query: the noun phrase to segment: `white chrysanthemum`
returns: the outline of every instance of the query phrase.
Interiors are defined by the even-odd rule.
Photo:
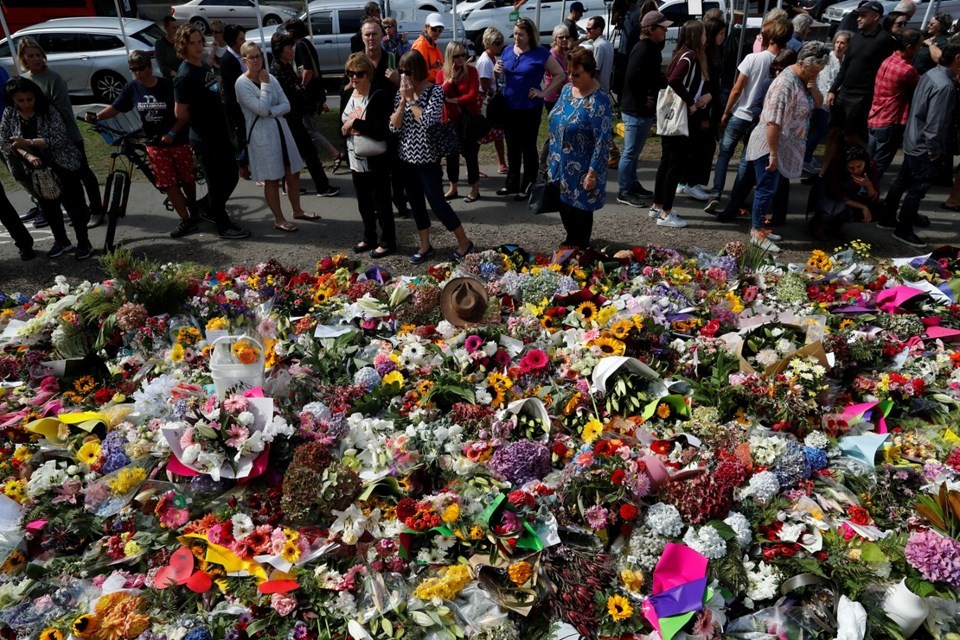
[[[679,536],[683,529],[684,524],[681,516],[678,510],[672,505],[664,503],[658,503],[651,506],[648,510],[645,519],[645,524],[652,530],[659,535],[671,537]]]
[[[254,529],[254,524],[252,520],[248,515],[241,513],[237,513],[231,517],[232,527],[232,532],[235,539],[240,540],[246,537],[252,533]]]
[[[689,528],[683,538],[683,543],[709,559],[718,559],[723,557],[726,553],[726,542],[714,527],[706,525],[695,531],[693,527]]]
[[[782,576],[776,568],[763,562],[754,563],[744,557],[744,565],[747,570],[748,585],[746,593],[747,597],[754,601],[771,599],[777,595],[779,586]]]
[[[806,436],[804,440],[804,445],[812,448],[825,449],[829,446],[829,439],[822,431],[813,431]]]
[[[742,514],[738,512],[731,512],[723,522],[731,527],[735,533],[740,546],[745,548],[751,544],[753,537],[750,521]]]

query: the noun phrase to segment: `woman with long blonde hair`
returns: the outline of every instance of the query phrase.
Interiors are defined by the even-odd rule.
[[[437,75],[436,82],[442,88],[444,96],[444,108],[448,121],[455,124],[459,140],[459,152],[446,157],[447,171],[450,186],[444,197],[449,200],[458,197],[459,165],[459,157],[463,156],[467,169],[467,178],[471,188],[470,194],[463,200],[469,204],[479,199],[479,168],[478,157],[480,136],[476,126],[481,112],[483,96],[480,89],[478,70],[467,63],[467,50],[461,42],[452,41],[446,46],[444,65]]]

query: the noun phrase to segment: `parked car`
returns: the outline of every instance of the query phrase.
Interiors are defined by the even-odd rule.
[[[831,32],[835,31],[845,16],[858,7],[860,0],[846,0],[828,7],[823,14],[823,19],[831,25]],[[932,0],[917,0],[917,11],[908,23],[908,27],[920,29]],[[941,0],[936,11],[949,13],[956,19],[960,14],[960,0]],[[879,0],[884,8],[884,15],[888,14],[897,5],[897,0]],[[932,10],[929,17],[933,17]]]
[[[15,32],[10,39],[15,43],[20,38],[29,36],[37,41],[46,51],[49,66],[63,77],[72,96],[92,96],[100,102],[111,103],[131,77],[127,60],[127,48],[145,50],[153,57],[155,40],[164,36],[162,28],[150,21],[125,18],[123,23],[126,34],[126,48],[118,19],[102,17],[55,18]],[[17,73],[13,58],[16,54],[15,45],[12,47],[6,38],[0,41],[0,62],[12,78]],[[154,61],[154,70],[159,74],[159,69]]]
[[[364,14],[362,3],[348,0],[315,0],[308,7],[313,35],[313,42],[318,54],[322,73],[339,75],[343,73],[343,69],[350,52],[350,40],[359,30]],[[413,42],[423,30],[425,16],[411,20],[398,20],[399,31],[406,33],[409,41]],[[259,43],[264,50],[269,51],[271,39],[276,31],[283,31],[282,24],[263,29],[263,43],[259,30],[248,31],[247,40]],[[453,16],[449,12],[444,16],[448,26],[438,44],[442,50],[452,38],[451,31]],[[463,28],[461,23],[457,28],[461,39],[463,38]],[[301,13],[298,17],[306,23],[306,13]]]
[[[483,50],[481,41],[483,32],[487,27],[494,27],[500,30],[508,40],[512,40],[513,25],[519,17],[527,17],[536,22],[537,0],[528,0],[518,9],[514,9],[514,2],[510,0],[477,0],[471,2],[457,3],[457,14],[463,24],[467,39],[473,44],[478,52]],[[542,0],[540,6],[540,14],[539,31],[542,39],[549,41],[553,28],[565,19],[564,6],[569,6],[572,0],[565,3],[561,0]],[[596,15],[608,16],[605,0],[581,0],[585,7],[584,19]]]
[[[220,20],[227,24],[236,24],[251,29],[259,27],[257,16],[256,6],[252,0],[190,0],[189,2],[171,7],[171,12],[179,21],[191,24],[205,34],[209,33],[209,24],[216,20]],[[286,20],[295,16],[297,12],[290,8],[274,5],[260,4],[260,12],[264,26],[272,26],[281,24]]]

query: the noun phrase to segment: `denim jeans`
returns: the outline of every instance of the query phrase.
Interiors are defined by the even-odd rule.
[[[885,199],[885,212],[887,216],[893,216],[899,204],[900,211],[896,218],[897,222],[896,227],[896,232],[912,232],[920,203],[927,193],[933,173],[934,163],[926,156],[915,156],[904,154],[903,163]],[[902,205],[899,203],[902,196]]]
[[[754,229],[763,229],[768,210],[780,183],[781,176],[779,171],[767,171],[770,157],[769,153],[753,161],[752,165],[756,181],[752,214],[752,224]]]
[[[822,141],[829,131],[829,111],[821,108],[813,111],[811,115],[811,121],[805,151],[804,162],[808,163],[812,161],[814,152],[816,148]]]
[[[747,141],[753,128],[753,122],[733,116],[732,115],[724,130],[714,172],[714,182],[710,195],[721,196],[724,189],[729,163],[738,143],[742,140]],[[745,141],[744,150],[746,145]]]
[[[640,118],[625,112],[621,114],[624,125],[624,141],[618,168],[618,186],[619,192],[632,192],[640,185],[637,177],[637,164],[639,155],[642,151],[656,118]]]
[[[869,134],[868,153],[876,162],[878,178],[882,178],[902,143],[904,131],[904,127],[900,125],[891,125],[886,127],[869,128]]]

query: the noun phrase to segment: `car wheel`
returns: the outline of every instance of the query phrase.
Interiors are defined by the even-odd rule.
[[[103,103],[110,104],[119,96],[126,82],[124,78],[115,72],[109,71],[104,71],[93,76],[92,83],[92,90],[95,97]]]
[[[207,22],[203,18],[199,17],[194,17],[190,22],[191,26],[192,26],[199,30],[202,34],[207,35],[209,32],[209,26]]]
[[[282,19],[278,16],[274,14],[270,14],[265,16],[263,20],[263,24],[266,28],[266,26],[273,26],[282,24]]]

